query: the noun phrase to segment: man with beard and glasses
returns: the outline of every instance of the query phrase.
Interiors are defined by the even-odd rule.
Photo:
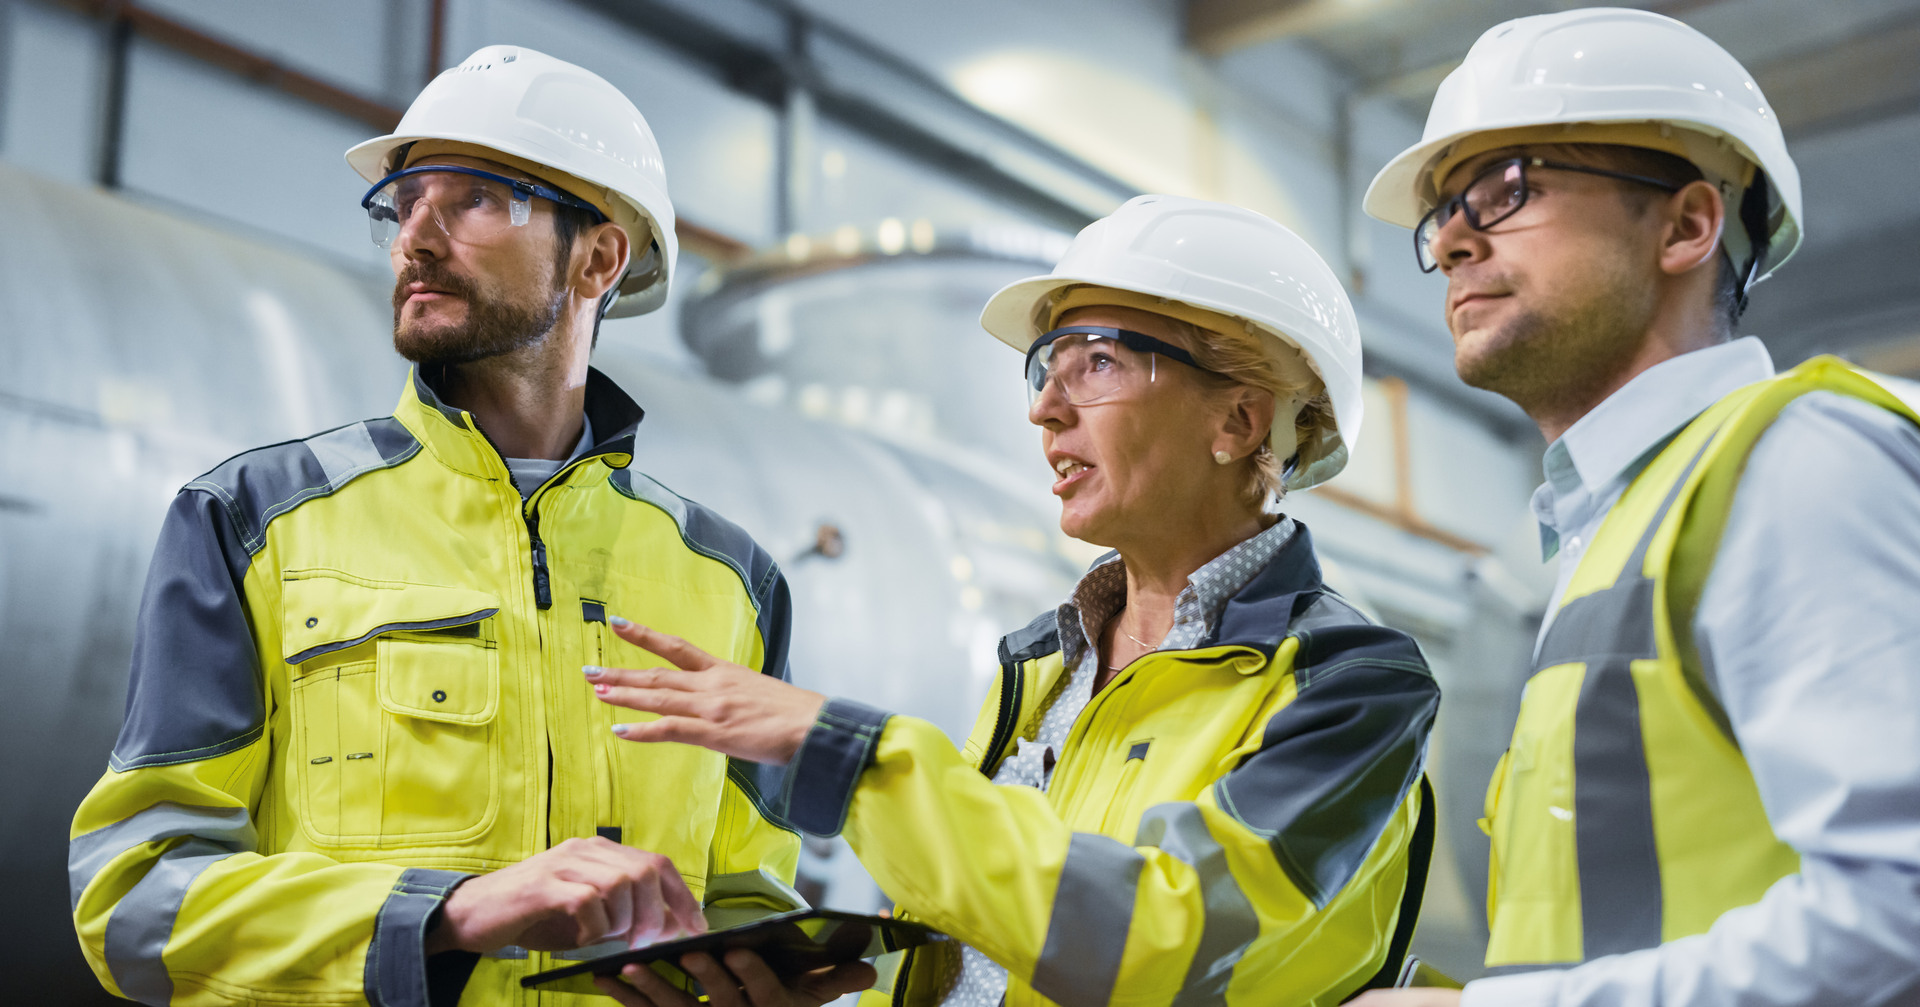
[[[373,184],[362,204],[394,267],[394,347],[416,365],[393,415],[241,454],[187,485],[171,504],[153,560],[139,619],[125,722],[106,773],[76,813],[69,853],[75,922],[88,959],[109,991],[146,1003],[514,1004],[583,1002],[587,994],[525,991],[519,978],[582,957],[805,904],[792,889],[799,837],[764,810],[754,767],[690,746],[624,744],[581,667],[655,661],[609,631],[631,613],[768,675],[786,678],[791,604],[774,561],[738,528],[629,468],[640,408],[587,362],[601,317],[645,312],[663,303],[675,257],[674,219],[658,148],[640,112],[610,84],[583,69],[526,49],[494,45],[435,78],[392,134],[355,146],[347,161]],[[750,953],[681,960],[721,1004],[815,1005],[872,981],[864,964],[781,981]]]
[[[1561,562],[1511,744],[1488,791],[1490,975],[1459,990],[1369,993],[1365,1007],[1890,1005],[1920,1002],[1920,659],[1914,616],[1920,581],[1920,418],[1869,376],[1827,356],[1777,375],[1761,342],[1732,335],[1752,287],[1793,253],[1803,228],[1799,181],[1776,117],[1746,71],[1712,40],[1677,21],[1640,10],[1593,9],[1522,18],[1487,31],[1437,93],[1423,139],[1380,172],[1365,201],[1374,217],[1413,228],[1419,264],[1448,278],[1446,313],[1461,378],[1520,404],[1549,441],[1534,506],[1546,555]]]

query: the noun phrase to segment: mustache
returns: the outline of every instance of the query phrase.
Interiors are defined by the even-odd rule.
[[[474,283],[439,262],[416,262],[408,264],[396,278],[392,301],[397,313],[403,305],[408,295],[406,289],[410,284],[419,283],[431,288],[472,300],[477,292]]]

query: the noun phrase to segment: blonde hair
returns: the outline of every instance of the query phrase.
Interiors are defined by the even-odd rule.
[[[1257,335],[1240,326],[1215,330],[1182,319],[1167,317],[1168,326],[1185,337],[1197,362],[1216,377],[1271,393],[1277,405],[1305,398],[1305,402],[1295,418],[1295,447],[1318,442],[1320,431],[1333,427],[1332,405],[1323,385],[1316,380],[1307,384],[1285,374],[1275,361],[1268,337]],[[1244,493],[1247,502],[1263,508],[1283,498],[1286,492],[1287,462],[1264,441],[1251,457],[1252,467]],[[1311,461],[1295,453],[1297,467]]]

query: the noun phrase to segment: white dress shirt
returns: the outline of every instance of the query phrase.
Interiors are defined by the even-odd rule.
[[[1571,968],[1480,980],[1467,985],[1462,1007],[1867,1007],[1920,1003],[1920,430],[1890,412],[1832,393],[1812,393],[1787,406],[1750,455],[1693,625],[1707,674],[1730,718],[1775,833],[1802,855],[1802,871],[1779,881],[1755,904],[1727,911],[1706,933]],[[1681,428],[1723,394],[1774,372],[1760,341],[1747,338],[1669,360],[1641,374],[1573,426],[1547,450],[1546,483],[1533,496],[1545,553],[1563,556],[1551,614],[1588,542],[1625,487]]]

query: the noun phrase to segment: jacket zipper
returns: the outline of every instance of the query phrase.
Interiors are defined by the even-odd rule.
[[[910,947],[905,953],[900,967],[895,976],[894,985],[888,1002],[895,1007],[900,1007],[905,1004],[907,995],[906,988],[916,949]]]
[[[539,534],[539,522],[537,510],[529,509],[526,515],[526,525],[529,533],[533,572],[533,585],[537,607],[541,610],[550,609],[552,604],[550,574],[547,563],[546,548]]]
[[[609,452],[592,450],[566,462],[526,499],[524,508],[525,520],[529,534],[536,605],[541,610],[550,609],[552,604],[550,576],[545,545],[539,534],[538,498],[547,487],[555,484],[575,467]],[[514,481],[509,470],[509,482]]]
[[[550,609],[552,603],[549,571],[547,565],[545,547],[538,530],[538,516],[531,497],[523,495],[510,467],[505,465],[505,456],[493,439],[475,422],[469,422],[470,428],[480,435],[502,461],[509,485],[517,496],[523,496],[522,514],[529,534],[531,560],[533,568],[533,585],[537,608],[541,610]],[[564,472],[571,465],[563,465],[560,472]]]
[[[1011,740],[1024,686],[1024,678],[1019,671],[1021,662],[1009,661],[1003,663],[999,705],[995,730],[982,758],[980,771],[991,778],[1001,750]]]

